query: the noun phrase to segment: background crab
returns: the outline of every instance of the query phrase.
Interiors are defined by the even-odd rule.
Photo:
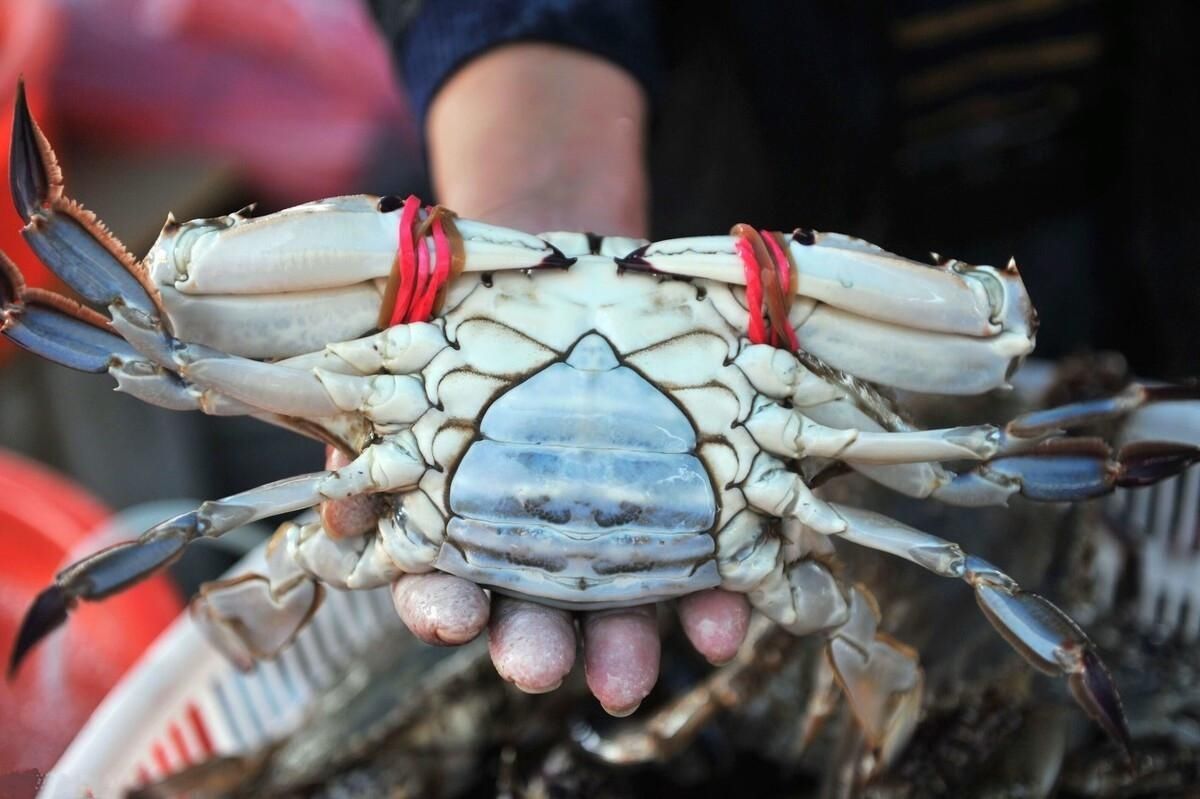
[[[1055,607],[956,544],[869,512],[817,498],[811,489],[844,465],[903,493],[964,505],[1002,504],[1013,492],[1044,500],[1080,499],[1174,474],[1198,458],[1195,446],[1141,443],[1114,454],[1098,440],[1058,438],[1058,429],[1125,413],[1149,401],[1194,396],[1194,390],[1135,386],[1115,398],[1026,415],[1007,425],[914,430],[874,384],[918,392],[972,394],[1002,386],[1033,345],[1035,318],[1015,268],[978,267],[939,258],[926,267],[849,237],[799,230],[789,236],[737,225],[729,235],[651,243],[570,233],[535,236],[462,219],[410,199],[343,196],[256,219],[241,214],[168,226],[145,260],[137,263],[92,216],[64,195],[54,157],[20,99],[15,123],[12,188],[29,243],[50,268],[107,318],[61,297],[24,289],[17,268],[3,260],[4,333],[18,344],[73,368],[113,374],[122,390],[163,407],[258,416],[318,438],[355,457],[345,468],[286,479],[204,505],[65,569],[31,608],[14,650],[13,665],[79,601],[104,598],[171,561],[192,541],[259,519],[361,494],[384,495],[377,531],[356,539],[334,539],[317,522],[283,525],[270,548],[268,573],[208,587],[194,609],[222,648],[242,662],[276,653],[312,614],[324,583],[347,588],[375,588],[405,573],[442,570],[505,593],[576,610],[631,606],[718,586],[742,593],[768,618],[795,634],[825,633],[830,667],[873,748],[885,759],[914,723],[923,681],[914,651],[876,631],[880,612],[868,591],[841,579],[830,536],[896,554],[941,575],[967,580],[990,621],[1037,668],[1068,675],[1077,700],[1118,740],[1127,738],[1116,690],[1084,634]],[[957,460],[980,464],[960,473],[940,465]]]

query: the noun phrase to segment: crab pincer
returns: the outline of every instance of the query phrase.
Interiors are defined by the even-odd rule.
[[[1092,438],[1047,439],[1025,452],[993,459],[982,467],[990,480],[1006,482],[1018,487],[1021,494],[1031,499],[1045,501],[1078,501],[1104,495],[1119,487],[1135,487],[1148,485],[1178,474],[1200,460],[1200,447],[1172,442],[1139,442],[1126,445],[1114,453],[1103,440]]]
[[[1074,621],[1056,606],[1037,594],[1023,590],[1009,577],[981,558],[968,556],[964,565],[964,579],[974,587],[978,604],[994,627],[1032,666],[1049,675],[1065,675],[1072,693],[1079,704],[1122,748],[1127,759],[1131,757],[1131,737],[1118,692],[1108,671],[1096,653],[1094,646]]]
[[[139,278],[135,259],[92,213],[64,195],[61,172],[50,145],[30,115],[22,84],[19,88],[14,115],[12,148],[10,156],[10,180],[12,195],[18,211],[27,224],[22,232],[31,248],[54,273],[90,303],[100,306],[125,305],[148,317],[159,319],[159,309],[146,284]]]

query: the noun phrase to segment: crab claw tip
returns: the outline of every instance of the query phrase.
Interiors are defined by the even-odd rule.
[[[1080,670],[1071,675],[1069,679],[1070,688],[1077,701],[1111,738],[1121,746],[1127,760],[1132,763],[1132,740],[1118,692],[1109,672],[1097,655],[1089,649],[1082,654]]]
[[[14,110],[10,157],[10,186],[15,206],[22,219],[28,222],[34,213],[48,200],[51,191],[52,177],[45,150],[46,145],[32,118],[27,102],[23,80],[18,85]]]
[[[1152,484],[1177,474],[1200,461],[1200,447],[1176,443],[1147,441],[1126,445],[1119,453],[1120,472],[1116,484],[1126,487],[1138,487]]]
[[[39,641],[66,621],[68,610],[72,604],[66,593],[57,585],[52,585],[41,592],[30,607],[23,620],[13,648],[7,674],[9,681],[14,678],[23,659]]]

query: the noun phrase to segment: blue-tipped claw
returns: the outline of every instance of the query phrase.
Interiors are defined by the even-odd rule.
[[[102,308],[122,303],[150,317],[158,317],[157,305],[134,272],[134,259],[91,213],[62,196],[60,172],[49,144],[32,119],[21,86],[16,101],[10,157],[10,186],[14,203],[27,224],[22,233],[33,250],[47,267],[88,302]]]
[[[49,292],[25,288],[20,272],[4,253],[0,251],[0,332],[19,346],[39,356],[73,369],[94,373],[105,372],[116,364],[141,362],[145,360],[130,344],[110,330],[103,318],[66,298]]]
[[[1010,577],[982,559],[972,556],[967,559],[965,578],[974,588],[979,606],[998,632],[1035,668],[1052,675],[1064,675],[1077,702],[1123,749],[1127,758],[1131,757],[1131,738],[1119,694],[1114,682],[1085,634],[1069,616],[1042,596],[1022,590]]]
[[[1028,498],[1041,501],[1077,501],[1104,495],[1119,487],[1132,487],[1148,485],[1178,474],[1200,460],[1200,447],[1166,442],[1141,442],[1128,445],[1115,454],[1102,440],[1090,438],[1049,439],[1020,454],[1000,457],[988,462],[984,468],[992,476],[997,476],[1018,486],[1021,493]]]
[[[325,498],[321,488],[335,473],[322,471],[283,479],[222,499],[202,503],[197,509],[180,514],[155,525],[135,540],[109,547],[68,566],[56,576],[54,585],[44,591],[27,614],[14,648],[9,674],[13,674],[22,659],[39,641],[65,621],[67,612],[76,602],[100,600],[119,592],[145,579],[177,558],[190,543],[200,537],[218,535],[255,520],[314,506]]]
[[[41,592],[25,615],[18,633],[10,658],[7,673],[8,680],[14,678],[22,661],[38,642],[66,621],[68,611],[74,603],[58,585],[52,585]]]
[[[1117,689],[1108,670],[1093,650],[1087,648],[1081,653],[1079,670],[1069,676],[1068,683],[1074,697],[1094,721],[1098,723],[1112,739],[1121,746],[1127,761],[1132,762],[1132,739]]]
[[[10,156],[10,189],[18,212],[26,222],[48,202],[54,180],[51,174],[54,162],[48,145],[33,121],[26,99],[24,82],[19,80],[14,111]]]
[[[41,592],[24,617],[10,659],[7,676],[12,679],[26,655],[43,639],[66,621],[70,609],[81,600],[93,601],[103,599],[145,579],[176,558],[195,535],[195,512],[163,523],[154,529],[164,533],[156,536],[146,535],[136,541],[122,543],[102,550],[68,567],[56,576],[55,583]]]

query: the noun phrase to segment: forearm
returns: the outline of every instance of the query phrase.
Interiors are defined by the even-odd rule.
[[[439,201],[463,215],[531,231],[584,230],[613,235],[646,236],[648,192],[644,163],[646,101],[642,88],[629,73],[599,57],[554,45],[523,43],[498,48],[471,61],[450,78],[431,102],[426,127],[431,172]]]

